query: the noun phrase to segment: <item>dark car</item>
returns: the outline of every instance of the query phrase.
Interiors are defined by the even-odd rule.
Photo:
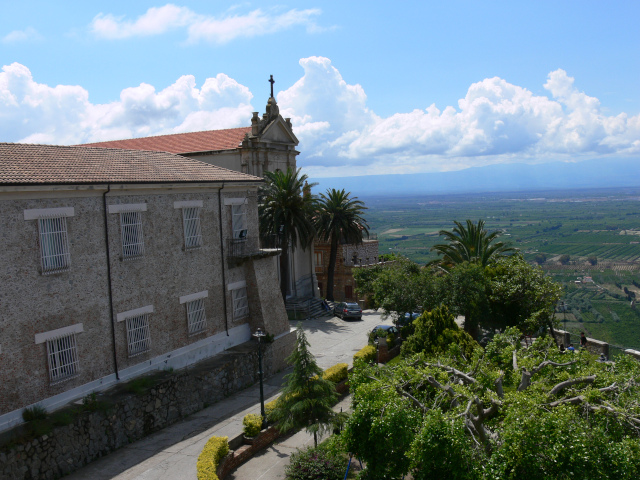
[[[378,325],[372,330],[374,340],[378,337],[383,335],[378,334],[378,330],[383,330],[387,336],[390,332],[391,333],[395,336],[399,336],[399,332],[398,328],[393,325]]]
[[[349,318],[362,319],[362,310],[358,304],[354,302],[341,302],[336,304],[333,311],[334,315],[339,317],[342,319]]]
[[[405,313],[405,315],[404,316],[397,319],[396,323],[398,327],[403,327],[410,324],[422,314],[415,312],[411,313]]]

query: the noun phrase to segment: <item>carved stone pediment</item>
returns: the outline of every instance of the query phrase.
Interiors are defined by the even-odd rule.
[[[259,141],[273,142],[290,144],[297,146],[299,142],[298,140],[285,120],[280,115],[276,119],[269,123],[259,135]]]

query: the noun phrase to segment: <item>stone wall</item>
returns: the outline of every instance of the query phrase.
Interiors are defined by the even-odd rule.
[[[183,370],[165,374],[144,393],[134,394],[127,391],[126,385],[121,385],[98,397],[99,401],[105,401],[108,406],[97,411],[78,414],[70,425],[55,428],[51,433],[23,442],[14,437],[10,445],[0,446],[0,480],[6,480],[18,478],[33,479],[57,478],[73,471],[100,457],[172,424],[181,419],[257,382],[258,378],[258,354],[255,340],[228,350],[222,354]],[[293,334],[283,336],[265,347],[264,358],[265,373],[267,377],[276,373],[280,355]],[[8,431],[4,438],[10,437]]]

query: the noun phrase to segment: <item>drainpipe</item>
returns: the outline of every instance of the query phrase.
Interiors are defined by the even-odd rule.
[[[114,362],[116,379],[120,381],[117,359],[116,341],[115,330],[113,306],[112,287],[110,260],[108,221],[106,196],[110,191],[110,184],[108,184],[108,189],[103,194],[104,225],[105,237],[105,243],[107,266],[108,288],[109,307],[110,315],[111,332],[112,336],[113,358]]]
[[[223,296],[223,307],[225,323],[225,328],[227,336],[229,336],[228,325],[227,303],[226,298],[226,280],[225,269],[224,246],[223,235],[222,212],[222,205],[221,192],[224,187],[224,181],[218,191],[219,211],[219,225],[221,252],[222,280]]]

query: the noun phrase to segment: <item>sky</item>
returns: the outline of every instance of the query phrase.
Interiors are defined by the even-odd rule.
[[[270,93],[269,75],[275,76],[274,92],[283,117],[290,117],[299,143],[298,165],[312,178],[377,174],[449,171],[494,164],[625,158],[640,159],[640,2],[634,0],[605,1],[375,1],[222,2],[213,0],[167,3],[163,1],[0,1],[0,142],[71,144],[250,125],[251,111],[263,113]]]

